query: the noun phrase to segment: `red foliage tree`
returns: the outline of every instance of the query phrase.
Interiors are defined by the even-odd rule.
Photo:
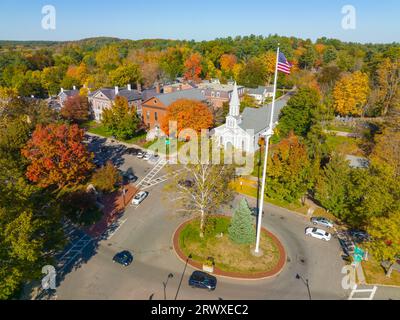
[[[64,104],[64,106],[61,110],[61,114],[63,118],[69,120],[73,122],[80,123],[89,120],[89,105],[87,97],[82,96],[78,95],[74,95],[76,96],[69,97]]]
[[[28,142],[22,153],[30,162],[26,175],[29,180],[44,188],[55,185],[60,189],[67,187],[75,187],[84,182],[90,172],[95,167],[92,163],[93,155],[89,153],[86,147],[83,143],[84,131],[80,129],[77,125],[53,124],[46,126],[39,125],[33,133],[32,137]]]

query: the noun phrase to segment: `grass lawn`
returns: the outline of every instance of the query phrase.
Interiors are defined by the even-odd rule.
[[[88,132],[107,138],[111,138],[112,134],[108,132],[108,130],[103,126],[99,123],[95,121],[91,121],[84,123],[82,126],[88,130]],[[147,133],[145,132],[141,132],[136,135],[130,139],[124,140],[120,140],[123,142],[133,144],[137,144],[141,146],[143,146],[144,145],[146,141],[146,137]]]
[[[246,195],[257,199],[257,182],[252,180],[242,177],[235,180],[231,185],[234,190],[238,193]],[[299,202],[293,203],[289,203],[281,200],[266,198],[266,201],[274,205],[285,208],[289,210],[294,211],[306,215],[308,211],[309,207],[308,206],[304,206]],[[240,185],[240,183],[241,182],[244,184]]]
[[[326,142],[330,150],[332,150],[345,155],[363,156],[364,155],[359,145],[360,145],[361,140],[356,138],[352,138],[344,137],[340,136],[328,135]]]
[[[326,128],[327,130],[332,131],[337,131],[342,132],[353,133],[355,131],[354,128],[353,128],[349,126],[336,124],[328,124]]]
[[[182,250],[187,256],[191,254],[194,261],[201,263],[205,263],[209,257],[213,257],[217,268],[223,271],[245,273],[266,272],[271,270],[278,264],[280,257],[279,250],[273,240],[263,233],[261,239],[261,248],[264,252],[264,256],[260,258],[254,257],[251,253],[251,247],[254,245],[240,245],[236,244],[229,239],[228,230],[231,219],[228,217],[212,217],[215,221],[215,229],[207,234],[203,239],[199,234],[199,228],[200,224],[199,220],[194,220],[183,229],[180,235],[179,244]],[[219,236],[222,232],[222,237]]]
[[[386,277],[384,269],[383,269],[377,261],[373,259],[374,258],[370,256],[369,261],[366,261],[362,262],[363,267],[367,283],[371,284],[394,285],[400,286],[400,272],[398,272],[394,270],[391,276],[391,278]]]

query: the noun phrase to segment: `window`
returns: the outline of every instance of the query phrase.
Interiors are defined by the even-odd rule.
[[[156,112],[154,113],[155,117],[155,121],[158,121],[158,113]]]
[[[212,91],[211,96],[214,97],[215,97],[215,93],[216,92]]]
[[[217,92],[217,97],[219,98],[221,96],[220,92]]]
[[[146,116],[147,117],[147,121],[150,121],[150,113],[148,110]]]

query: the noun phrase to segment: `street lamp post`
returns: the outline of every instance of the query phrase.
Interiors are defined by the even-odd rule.
[[[189,261],[192,257],[192,255],[190,254],[187,259],[186,262],[182,275],[177,291],[175,298],[176,301],[182,284],[183,280],[187,267]]]
[[[298,274],[296,275],[296,279],[300,280],[304,281],[303,282],[307,287],[309,298],[309,300],[312,300],[310,288],[309,284],[309,280],[308,279],[304,279],[303,277]]]
[[[167,286],[169,281],[169,279],[173,278],[173,274],[171,272],[168,276],[167,280],[164,283],[163,281],[164,293],[164,300],[167,300],[166,291]]]

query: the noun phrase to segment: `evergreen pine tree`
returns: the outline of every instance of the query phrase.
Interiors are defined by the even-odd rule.
[[[254,242],[256,234],[250,209],[246,199],[242,199],[233,217],[231,225],[229,228],[229,236],[232,241],[238,244],[250,244]]]

